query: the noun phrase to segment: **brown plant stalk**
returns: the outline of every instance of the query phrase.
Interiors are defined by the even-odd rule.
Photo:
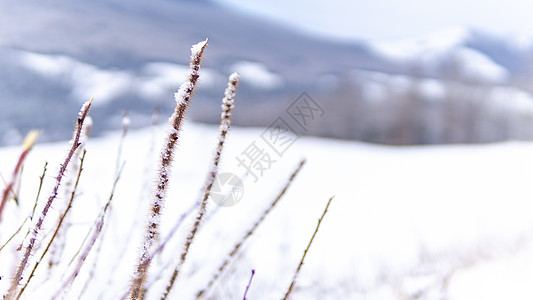
[[[262,213],[260,217],[253,225],[245,234],[234,246],[223,262],[219,267],[215,273],[208,282],[205,288],[198,292],[195,299],[200,299],[204,297],[214,284],[220,277],[226,269],[230,262],[236,255],[240,249],[249,238],[254,234],[256,230],[266,217],[273,209],[284,195],[306,162],[305,159],[300,162],[296,168],[290,176],[287,182],[283,188],[266,210]]]
[[[12,174],[12,178],[5,188],[2,195],[2,199],[0,203],[0,223],[2,219],[2,213],[5,206],[10,198],[10,194],[13,192],[13,188],[20,172],[22,168],[23,163],[28,154],[33,147],[38,137],[39,133],[38,131],[32,130],[27,135],[23,143],[23,151],[20,156],[14,169]]]
[[[284,300],[290,299],[289,298],[295,285],[297,278],[302,267],[304,263],[304,260],[320,227],[322,221],[325,215],[326,214],[330,204],[334,197],[331,197],[328,202],[325,209],[324,210],[322,215],[319,220],[314,232],[305,250],[298,266],[293,277],[289,287],[283,299]]]
[[[43,224],[46,218],[48,212],[57,196],[63,177],[72,158],[76,150],[80,146],[79,142],[83,125],[91,107],[93,99],[91,98],[89,101],[85,102],[80,111],[77,120],[74,138],[71,142],[71,146],[67,155],[64,161],[60,166],[54,187],[35,225],[31,231],[31,235],[20,262],[13,277],[11,285],[5,300],[11,300],[16,296],[20,281],[22,281],[23,273],[33,252],[39,233],[42,229]]]
[[[43,260],[54,241],[58,235],[58,233],[64,221],[72,206],[75,196],[81,175],[83,168],[83,164],[86,153],[85,149],[80,159],[79,167],[78,172],[66,209],[61,216],[49,242],[41,255],[39,259],[35,264],[23,287],[20,290],[16,298],[18,300],[22,295],[25,290],[33,277],[36,270],[39,265]]]
[[[230,75],[224,97],[222,101],[222,107],[221,118],[219,128],[219,138],[215,153],[210,170],[207,176],[202,200],[199,204],[197,215],[188,236],[187,236],[184,248],[180,256],[179,262],[173,273],[164,293],[161,298],[163,300],[167,298],[175,282],[179,275],[179,273],[184,264],[189,252],[190,247],[194,240],[197,232],[201,225],[206,212],[206,208],[211,189],[217,174],[221,155],[226,137],[231,125],[231,119],[234,106],[234,100],[239,82],[239,76],[236,72]]]
[[[206,40],[195,45],[191,49],[191,56],[190,69],[187,81],[182,84],[175,95],[176,103],[176,107],[174,112],[170,119],[169,132],[160,159],[158,177],[151,206],[146,234],[141,251],[141,254],[132,279],[131,290],[131,299],[142,299],[144,292],[144,285],[151,261],[150,258],[150,251],[159,232],[160,214],[166,198],[167,190],[173,158],[174,150],[178,140],[181,129],[184,116],[190,104],[190,100],[197,83],[201,61],[208,40]]]

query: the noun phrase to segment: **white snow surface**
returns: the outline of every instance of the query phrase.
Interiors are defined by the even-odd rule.
[[[437,299],[446,295],[447,299],[531,299],[533,274],[532,219],[533,199],[533,144],[512,142],[498,144],[409,147],[392,147],[308,137],[297,140],[282,157],[271,156],[276,160],[256,183],[235,161],[252,142],[268,150],[261,138],[264,129],[233,127],[226,142],[219,171],[236,173],[244,180],[244,197],[236,206],[224,208],[209,203],[209,214],[193,245],[185,267],[172,296],[189,300],[197,290],[201,289],[229,251],[275,197],[300,159],[306,157],[307,163],[285,196],[245,246],[211,293],[213,299],[241,299],[252,269],[257,270],[248,295],[248,299],[280,299],[287,289],[304,249],[329,198],[335,197],[311,248],[299,277],[292,299],[400,299],[404,296],[421,295],[419,299]],[[166,128],[158,128],[130,131],[122,148],[124,170],[118,184],[111,213],[105,218],[105,233],[94,279],[81,299],[118,299],[126,292],[140,247],[148,209],[149,185],[155,181],[153,166],[157,165],[158,154],[150,151],[155,133],[159,150]],[[56,292],[72,269],[68,265],[109,196],[115,172],[116,156],[120,136],[118,132],[101,138],[90,139],[87,144],[87,156],[71,218],[73,224],[67,236],[67,245],[59,273],[49,277],[44,262],[28,288],[25,299],[47,299]],[[198,198],[217,142],[217,126],[186,123],[175,155],[169,192],[161,221],[163,239],[179,217]],[[39,179],[45,160],[50,164],[37,212],[41,209],[68,146],[67,142],[36,145],[25,163],[19,207],[11,203],[6,207],[0,231],[0,243],[4,243],[31,212]],[[158,299],[183,246],[183,239],[192,222],[190,215],[184,225],[165,248],[161,257],[154,260],[148,280],[151,284],[147,299]],[[0,291],[6,292],[15,262],[13,254],[28,227],[24,227],[13,243],[0,252]],[[9,177],[21,150],[17,147],[0,148],[0,173]],[[96,256],[93,251],[64,299],[77,299]],[[40,239],[52,229],[58,204],[67,198],[60,192]]]

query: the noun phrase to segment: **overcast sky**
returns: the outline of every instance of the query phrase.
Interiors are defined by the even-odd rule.
[[[337,37],[347,39],[366,39],[382,41],[388,41],[422,36],[451,27],[466,26],[500,34],[516,34],[533,36],[533,0],[467,0],[463,1],[455,0],[279,0],[215,0],[219,2],[236,7],[242,10],[286,23],[303,30],[331,37]]]

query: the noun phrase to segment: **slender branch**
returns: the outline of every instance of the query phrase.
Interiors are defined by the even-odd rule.
[[[223,262],[212,277],[207,284],[205,288],[198,292],[195,299],[200,299],[204,297],[214,284],[220,277],[226,269],[230,262],[236,255],[240,249],[244,244],[255,232],[255,231],[264,220],[268,214],[269,214],[286,192],[304,165],[306,161],[302,160],[290,176],[287,182],[281,191],[278,195],[266,210],[262,213],[260,217],[246,233],[234,246],[231,252],[228,254]]]
[[[22,168],[23,163],[28,154],[34,146],[37,139],[39,135],[38,131],[33,130],[28,133],[23,143],[23,151],[20,156],[14,169],[12,174],[12,178],[5,188],[3,192],[2,199],[0,203],[0,223],[2,219],[2,213],[5,206],[10,198],[11,193],[16,199],[16,196],[13,190],[15,183],[20,172]]]
[[[63,214],[62,214],[56,227],[49,242],[41,255],[39,259],[35,264],[26,282],[17,295],[16,300],[20,299],[20,298],[27,287],[30,281],[33,277],[36,270],[39,265],[43,260],[55,239],[66,217],[72,206],[75,196],[83,168],[83,164],[86,153],[85,149],[80,159],[80,165],[74,186],[72,191],[70,197],[67,207]]]
[[[37,206],[39,197],[40,197],[41,192],[44,180],[45,175],[47,170],[48,162],[45,162],[42,175],[38,178],[40,178],[39,185],[35,201],[30,219],[33,220]]]
[[[112,201],[114,197],[115,191],[123,170],[124,165],[123,163],[115,177],[112,189],[108,200],[103,208],[100,213],[93,227],[95,228],[93,233],[88,241],[86,246],[77,258],[77,263],[74,270],[71,274],[64,282],[62,286],[56,293],[52,299],[56,299],[60,294],[63,291],[76,279],[82,267],[96,242],[99,238],[103,228],[106,214],[111,206]],[[71,263],[75,260],[76,256],[72,259]]]
[[[20,226],[15,232],[0,248],[0,253],[10,242],[22,229],[26,223],[29,219],[30,218],[26,218]]]
[[[255,274],[255,270],[253,268],[251,272],[251,277],[250,277],[248,285],[246,287],[245,292],[243,298],[243,300],[247,300],[247,298],[246,297],[252,282],[253,278]]]
[[[93,100],[91,97],[91,100],[87,101],[82,107],[77,120],[74,139],[72,140],[70,149],[64,161],[60,166],[60,168],[56,177],[56,182],[48,199],[33,229],[32,229],[28,244],[21,260],[13,277],[11,286],[6,297],[7,300],[11,300],[16,296],[20,281],[22,280],[23,273],[34,250],[35,244],[37,240],[39,232],[42,230],[42,226],[46,218],[48,212],[54,201],[57,197],[58,191],[63,177],[71,159],[79,145],[79,141],[84,121],[89,112]]]
[[[211,169],[208,174],[206,180],[203,197],[198,208],[198,212],[194,223],[188,235],[178,264],[173,273],[164,293],[160,299],[163,300],[167,298],[176,281],[188,255],[190,247],[194,240],[197,232],[201,225],[206,212],[206,208],[209,196],[218,171],[218,166],[226,137],[231,125],[231,118],[234,106],[234,99],[236,94],[236,90],[239,83],[239,76],[236,72],[230,75],[230,76],[222,103],[222,110],[219,128],[219,139],[213,159]]]
[[[141,251],[140,257],[132,279],[131,298],[134,300],[143,298],[144,290],[144,285],[151,262],[149,255],[152,247],[159,233],[160,219],[161,210],[165,202],[175,147],[177,143],[185,114],[189,107],[191,98],[199,77],[199,71],[204,50],[207,44],[206,40],[191,47],[191,55],[190,70],[188,80],[181,85],[177,93],[175,93],[176,107],[174,112],[170,119],[169,131],[164,148],[161,154],[158,179],[151,205],[151,207],[146,234]]]
[[[306,256],[317,233],[321,224],[322,221],[325,215],[326,214],[330,204],[334,197],[331,197],[329,200],[323,213],[319,220],[314,232],[305,250],[298,266],[296,270],[290,285],[283,299],[283,300],[287,300],[292,292],[298,275],[302,267]]]

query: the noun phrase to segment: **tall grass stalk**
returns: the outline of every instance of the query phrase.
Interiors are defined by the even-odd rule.
[[[288,289],[283,299],[284,300],[288,300],[294,288],[297,278],[304,263],[305,258],[319,229],[322,221],[328,210],[330,204],[334,197],[331,197],[328,202],[325,209],[324,210],[322,215],[319,220],[314,232],[305,250],[298,266],[293,276],[292,280]]]
[[[225,140],[231,125],[231,119],[234,106],[234,100],[239,82],[240,79],[238,73],[234,73],[230,75],[224,97],[222,101],[222,109],[219,130],[219,137],[218,142],[209,173],[208,174],[205,183],[203,197],[199,205],[196,217],[188,236],[187,236],[184,248],[181,254],[178,264],[173,273],[165,291],[161,298],[162,300],[167,298],[177,279],[180,271],[184,264],[190,249],[190,247],[193,242],[202,222],[206,212],[206,208],[211,189],[218,172],[218,167]]]
[[[200,291],[196,295],[196,299],[202,299],[206,294],[212,287],[220,277],[226,269],[231,261],[233,259],[244,244],[255,232],[259,225],[264,221],[266,217],[273,209],[284,195],[306,162],[306,160],[302,160],[290,176],[287,182],[280,192],[277,196],[268,207],[261,215],[260,217],[245,234],[234,246],[230,252],[225,258],[222,264],[218,268],[215,273],[208,282],[206,286]]]
[[[63,177],[72,158],[76,150],[80,145],[79,141],[85,120],[90,110],[93,101],[92,97],[89,101],[85,102],[80,111],[78,117],[74,136],[70,148],[64,161],[60,166],[55,184],[39,218],[31,231],[30,237],[20,262],[13,277],[11,285],[6,296],[6,300],[11,300],[16,297],[20,282],[22,280],[24,271],[30,258],[33,254],[35,245],[49,210],[57,196]]]
[[[18,300],[22,295],[33,277],[35,272],[39,265],[43,260],[58,234],[62,225],[72,206],[75,196],[81,175],[83,168],[83,164],[86,154],[86,150],[84,150],[80,160],[78,171],[74,185],[66,209],[61,216],[52,235],[52,236],[40,257],[38,261],[36,261],[34,266],[24,285],[20,290],[16,298]]]
[[[69,201],[63,204],[65,206],[60,209],[62,215],[66,216],[67,219],[60,218],[56,227],[59,231],[54,233],[55,239],[57,242],[53,243],[50,252],[48,264],[49,276],[53,268],[57,266],[60,262],[67,242],[66,239],[66,234],[70,228],[69,215],[67,212],[73,204],[74,199],[73,197],[79,178],[66,178],[69,179],[65,182],[64,191],[65,199],[70,199]],[[90,116],[87,115],[79,142],[79,146],[76,150],[71,160],[72,161],[68,172],[74,174],[79,173],[82,166],[82,160],[80,160],[80,154],[85,155],[85,149],[92,127],[92,120]]]
[[[124,164],[119,169],[114,180],[112,188],[108,199],[106,203],[102,209],[94,225],[91,229],[93,233],[90,238],[86,244],[85,248],[81,251],[77,257],[77,263],[74,270],[68,278],[64,281],[62,286],[56,293],[52,299],[57,299],[61,293],[65,292],[66,290],[72,283],[77,277],[82,267],[91,251],[99,238],[103,228],[105,222],[105,218],[111,206],[112,202],[114,198],[116,188],[122,173]],[[71,264],[75,258],[76,260],[75,256],[71,262]]]
[[[13,171],[11,180],[6,186],[3,192],[1,201],[0,202],[0,223],[2,219],[2,213],[5,206],[10,199],[10,195],[14,194],[13,192],[13,188],[19,174],[20,173],[25,159],[33,147],[38,137],[39,133],[38,131],[32,130],[27,135],[23,143],[23,150]]]
[[[194,45],[191,49],[191,58],[189,75],[187,80],[180,87],[178,91],[175,95],[176,107],[174,112],[170,119],[169,130],[165,145],[161,155],[159,167],[158,177],[149,215],[148,225],[140,256],[132,280],[131,299],[142,299],[144,292],[144,285],[151,262],[150,257],[150,251],[159,232],[160,216],[161,210],[165,202],[173,157],[175,147],[177,143],[182,126],[184,116],[190,104],[190,100],[197,83],[199,76],[199,71],[204,50],[207,44],[207,40]]]

